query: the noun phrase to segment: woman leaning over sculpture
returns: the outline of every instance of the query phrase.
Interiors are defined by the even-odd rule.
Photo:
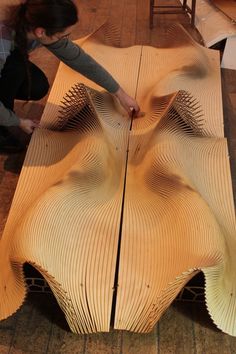
[[[78,20],[78,14],[77,9],[72,0],[27,0],[15,8],[14,15],[10,15],[10,20],[0,22],[0,135],[0,140],[1,148],[4,148],[4,138],[6,135],[7,127],[14,126],[18,126],[29,135],[38,124],[32,120],[26,119],[22,119],[14,113],[14,99],[27,100],[39,100],[47,94],[49,86],[48,81],[44,73],[35,65],[29,61],[28,56],[29,50],[33,50],[39,45],[43,45],[61,60],[72,68],[93,81],[117,97],[121,104],[129,113],[133,110],[138,113],[139,107],[136,101],[125,92],[108,72],[81,48],[69,40],[68,36],[72,30],[72,26],[76,24]],[[5,143],[9,145],[9,135]]]

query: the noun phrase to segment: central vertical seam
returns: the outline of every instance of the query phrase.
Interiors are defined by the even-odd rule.
[[[122,235],[123,221],[124,209],[125,199],[126,183],[128,164],[129,153],[130,139],[130,133],[132,129],[134,114],[132,114],[131,119],[127,144],[126,156],[125,167],[124,181],[123,188],[123,192],[121,208],[120,224],[119,231],[118,241],[117,254],[115,271],[115,275],[113,289],[113,295],[111,312],[110,323],[110,327],[114,329],[115,319],[116,306],[117,298],[118,287],[119,269],[120,261],[121,245]],[[134,94],[135,99],[136,99],[138,87],[139,77],[141,65],[143,46],[142,45],[141,49],[137,79],[136,83],[135,96]]]

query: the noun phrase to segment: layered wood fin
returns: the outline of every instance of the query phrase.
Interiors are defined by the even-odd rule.
[[[119,47],[121,46],[121,32],[119,28],[115,24],[108,22],[106,22],[97,29],[90,37],[90,40],[94,40],[108,46]]]
[[[59,116],[58,120],[54,125],[53,129],[61,131],[67,131],[74,130],[78,131],[85,132],[91,131],[95,129],[98,129],[99,123],[98,117],[92,101],[92,96],[96,94],[95,90],[89,89],[83,84],[78,83],[69,90],[63,98],[61,107],[59,111]]]
[[[167,46],[172,48],[177,47],[179,48],[183,46],[191,46],[189,45],[199,46],[193,39],[188,32],[177,24],[172,24],[174,25],[169,26],[166,32],[166,40]]]
[[[169,126],[169,129],[177,130],[179,129],[183,132],[189,135],[196,136],[200,136],[204,135],[204,127],[203,112],[200,105],[197,101],[191,94],[182,90],[171,96],[171,98],[165,112],[162,117],[160,125],[165,125]],[[162,99],[166,102],[166,97]]]

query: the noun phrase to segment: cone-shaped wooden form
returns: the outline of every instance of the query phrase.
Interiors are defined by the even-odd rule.
[[[82,46],[111,72],[130,95],[136,95],[145,115],[131,122],[115,98],[61,64],[43,116],[41,127],[34,132],[26,157],[4,233],[0,243],[0,317],[5,318],[13,313],[22,304],[25,294],[25,287],[22,273],[22,263],[28,262],[35,266],[47,280],[64,312],[72,331],[79,333],[109,331],[111,324],[115,328],[142,332],[149,331],[180,290],[193,275],[201,270],[205,273],[207,307],[216,325],[229,334],[236,335],[235,283],[236,273],[235,261],[236,243],[235,220],[227,145],[223,135],[223,125],[220,78],[218,54],[199,46],[180,28],[173,28],[169,35],[173,48],[155,48],[138,46],[127,48],[112,47],[113,32],[104,27],[91,36],[79,41]],[[115,35],[114,45],[120,40]],[[177,31],[181,31],[177,37],[172,36]]]

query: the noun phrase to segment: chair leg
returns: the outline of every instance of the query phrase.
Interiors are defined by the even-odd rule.
[[[194,27],[195,27],[195,20],[196,6],[196,0],[192,0],[192,4],[191,19],[191,26]]]
[[[182,6],[185,11],[187,4],[187,0],[183,0],[183,5]]]
[[[154,12],[153,14],[154,10],[154,1],[156,0],[150,0],[150,8],[149,21],[149,25],[151,30],[153,27],[153,20]]]
[[[183,0],[182,7],[182,8],[185,12],[190,14],[191,20],[191,26],[194,27],[195,27],[195,14],[196,0],[192,0],[191,8],[190,9],[190,5],[187,4],[187,0]],[[154,14],[155,0],[150,0],[150,7],[149,20],[149,24],[151,30],[153,27],[153,20]],[[165,6],[160,6],[163,7]],[[166,6],[169,7],[171,6]],[[161,12],[164,13],[166,12]],[[172,12],[167,12],[170,13]],[[158,7],[157,5],[156,7]]]

